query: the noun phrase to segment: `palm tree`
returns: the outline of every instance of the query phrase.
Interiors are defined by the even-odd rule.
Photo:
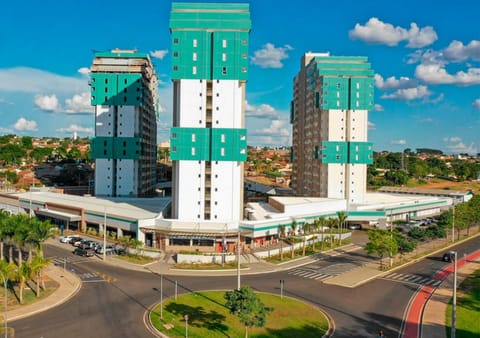
[[[296,231],[297,227],[297,224],[295,220],[293,220],[291,226],[292,235],[295,236]],[[291,242],[292,245],[291,250],[291,258],[293,259],[295,255],[295,244],[292,240]]]
[[[46,259],[40,256],[41,255],[36,255],[34,259],[32,260],[31,265],[31,271],[34,276],[35,276],[36,280],[36,296],[39,297],[40,295],[40,282],[42,283],[42,287],[44,291],[46,289],[43,277],[43,270],[51,261],[50,259]]]
[[[314,219],[313,226],[313,230],[315,234],[318,234],[318,232],[320,225],[319,219],[317,218],[318,219]],[[313,250],[315,253],[315,243],[317,239],[317,236],[315,236],[313,242],[312,247],[313,245]]]
[[[18,256],[17,263],[20,267],[23,261],[23,247],[27,240],[29,232],[28,222],[28,218],[27,217],[22,215],[18,215],[18,222],[13,237],[13,241],[17,249]]]
[[[4,259],[4,240],[6,236],[6,223],[10,216],[5,210],[0,210],[0,260],[3,261]]]
[[[302,225],[304,243],[303,244],[303,256],[305,256],[306,246],[306,236],[310,231],[310,224],[306,222]]]
[[[326,219],[324,216],[320,216],[318,220],[320,230],[322,234],[321,239],[321,249],[323,252],[324,246],[324,228],[326,225],[327,220]]]
[[[278,232],[279,230],[280,244],[280,260],[283,261],[283,240],[285,237],[285,232],[286,228],[285,224],[281,224],[279,227]]]
[[[339,244],[341,247],[342,243],[342,230],[344,225],[347,218],[348,217],[346,212],[344,211],[340,211],[338,212],[337,213],[338,223],[340,230]]]
[[[336,225],[337,227],[337,219],[333,218],[329,218],[328,221],[328,225],[330,229],[330,248],[333,248],[333,238],[334,240],[333,233],[333,229]]]
[[[31,228],[29,234],[29,240],[33,242],[38,249],[38,253],[42,258],[44,257],[43,252],[43,244],[46,240],[55,236],[54,232],[51,231],[55,226],[48,221],[41,221],[33,217],[30,221]]]
[[[3,228],[3,230],[5,241],[8,246],[8,252],[9,260],[8,258],[9,263],[13,263],[13,255],[14,237],[16,228],[18,223],[19,223],[19,219],[18,215],[17,215],[7,218]]]
[[[23,292],[25,288],[27,280],[31,278],[32,273],[31,264],[27,262],[23,262],[21,265],[17,266],[17,269],[15,273],[16,274],[16,278],[19,282],[19,298],[20,304],[23,304]]]

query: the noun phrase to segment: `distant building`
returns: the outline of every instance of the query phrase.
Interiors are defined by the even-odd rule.
[[[91,142],[90,156],[95,160],[95,194],[99,196],[118,197],[123,196],[140,197],[153,195],[155,191],[156,178],[157,134],[156,111],[157,97],[157,77],[148,54],[140,53],[130,50],[116,50],[109,52],[96,53],[91,70],[91,103],[95,108],[95,137]]]
[[[331,56],[327,53],[312,53],[308,52],[302,58],[300,71],[294,79],[294,94],[291,106],[293,172],[291,185],[297,196],[305,196],[347,199],[347,203],[361,203],[365,199],[366,187],[367,165],[373,162],[372,144],[367,140],[368,124],[368,110],[373,109],[373,71],[366,57],[347,57]]]

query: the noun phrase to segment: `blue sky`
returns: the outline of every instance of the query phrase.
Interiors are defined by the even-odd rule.
[[[290,145],[289,105],[292,97],[292,81],[300,67],[300,58],[306,52],[328,52],[332,55],[367,56],[376,74],[375,109],[369,113],[369,140],[374,143],[374,150],[401,151],[406,148],[436,148],[448,153],[480,153],[480,34],[478,18],[480,2],[473,0],[455,2],[411,0],[393,1],[369,0],[362,1],[280,0],[250,0],[250,7],[252,22],[246,120],[250,145]],[[171,121],[172,95],[170,75],[170,36],[168,24],[172,0],[123,1],[65,0],[25,0],[2,2],[0,26],[0,134],[13,133],[19,135],[69,137],[76,131],[79,136],[93,136],[94,118],[89,102],[88,71],[95,51],[108,51],[115,48],[130,49],[150,53],[160,79],[159,92],[161,106],[158,136],[159,142],[168,140]]]

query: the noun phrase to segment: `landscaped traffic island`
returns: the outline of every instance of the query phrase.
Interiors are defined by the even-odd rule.
[[[163,311],[158,304],[150,314],[150,320],[154,327],[164,334],[172,338],[177,337],[185,337],[187,329],[189,338],[240,337],[245,337],[245,327],[236,315],[231,314],[226,305],[225,291],[207,291],[183,295],[179,295],[176,300],[172,298],[163,301]],[[267,316],[264,327],[252,327],[248,329],[249,337],[279,337],[322,337],[328,330],[329,325],[326,317],[320,309],[297,300],[270,294],[258,293],[258,296],[265,306],[271,309]],[[159,319],[162,312],[163,320]]]

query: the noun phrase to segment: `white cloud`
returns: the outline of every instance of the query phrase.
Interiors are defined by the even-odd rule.
[[[480,41],[476,40],[472,40],[468,45],[464,45],[461,41],[453,40],[446,49],[443,50],[443,54],[446,59],[455,62],[459,62],[464,61],[470,58],[473,60],[480,61]]]
[[[269,126],[248,133],[250,139],[250,135],[254,139],[252,143],[264,145],[275,146],[281,146],[285,145],[290,144],[290,129],[287,121],[283,120],[272,120]]]
[[[451,137],[447,137],[443,138],[444,143],[445,142],[449,142],[454,143],[460,142],[463,140],[459,137],[455,136]]]
[[[263,48],[254,52],[254,56],[251,59],[252,63],[262,68],[282,68],[283,66],[282,60],[289,58],[287,51],[294,50],[290,45],[286,45],[282,47],[276,47],[271,43],[266,43]]]
[[[82,67],[78,69],[78,73],[79,73],[84,76],[87,77],[91,74],[89,73],[91,73],[90,68],[86,67]]]
[[[15,123],[14,128],[18,131],[36,131],[37,129],[37,123],[34,121],[33,120],[29,121],[22,117]]]
[[[383,44],[390,46],[396,46],[402,41],[408,41],[407,47],[414,48],[420,48],[430,45],[438,39],[438,37],[433,27],[429,26],[420,29],[416,23],[410,23],[410,29],[408,30],[399,26],[395,27],[389,23],[385,23],[375,17],[371,17],[364,26],[358,23],[354,26],[356,27],[348,32],[351,39],[356,39],[364,41],[368,43]]]
[[[406,145],[407,141],[406,143],[406,140],[402,139],[398,140],[392,140],[391,139],[390,144],[395,145]]]
[[[25,67],[17,67],[13,68],[0,69],[0,91],[20,92],[38,94],[45,93],[68,94],[89,91],[88,80],[84,78],[68,77],[37,69]]]
[[[480,98],[478,99],[476,99],[472,104],[473,107],[479,110],[480,110]]]
[[[418,122],[423,123],[425,123],[430,124],[434,122],[435,121],[431,118],[422,118],[424,119],[419,119]]]
[[[154,58],[162,60],[167,54],[168,52],[168,50],[158,50],[150,52],[150,56]]]
[[[454,74],[449,74],[445,68],[440,65],[431,64],[427,65],[421,64],[416,67],[415,74],[416,77],[426,83],[431,84],[443,84],[466,85],[473,85],[480,84],[480,68],[469,68],[467,72],[459,71]]]
[[[58,98],[54,95],[48,96],[50,95],[37,95],[34,100],[35,106],[41,110],[51,112],[57,111],[61,108],[59,104]]]
[[[394,76],[387,78],[385,81],[383,78],[380,74],[375,74],[374,78],[376,87],[383,90],[402,89],[413,88],[417,86],[418,85],[418,81],[414,79],[411,79],[407,77],[401,77],[397,80]]]
[[[3,134],[13,134],[15,133],[13,129],[8,128],[0,127],[0,133]]]
[[[382,105],[378,104],[374,104],[374,108],[373,111],[375,111],[379,112],[384,111],[384,109]]]
[[[70,113],[93,113],[95,109],[91,105],[91,99],[90,92],[85,92],[80,94],[76,94],[71,98],[65,100],[65,105],[66,107],[65,112]]]
[[[401,89],[399,89],[393,93],[389,94],[385,94],[380,97],[384,99],[403,100],[412,100],[424,98],[428,98],[432,93],[428,90],[427,86],[422,85],[415,88]]]
[[[278,119],[279,117],[279,113],[271,106],[267,104],[262,104],[258,107],[253,105],[248,104],[248,102],[246,102],[246,117],[265,119]]]
[[[450,151],[454,153],[461,153],[476,154],[477,152],[477,148],[473,142],[468,146],[463,143],[464,142],[459,142],[458,144],[447,146],[446,148]]]
[[[368,123],[368,130],[376,130],[376,124],[370,121],[366,122]]]
[[[71,133],[75,132],[80,133],[85,133],[93,135],[94,131],[93,128],[89,127],[82,127],[75,124],[73,124],[66,128],[60,128],[56,130],[56,131],[64,133]]]

